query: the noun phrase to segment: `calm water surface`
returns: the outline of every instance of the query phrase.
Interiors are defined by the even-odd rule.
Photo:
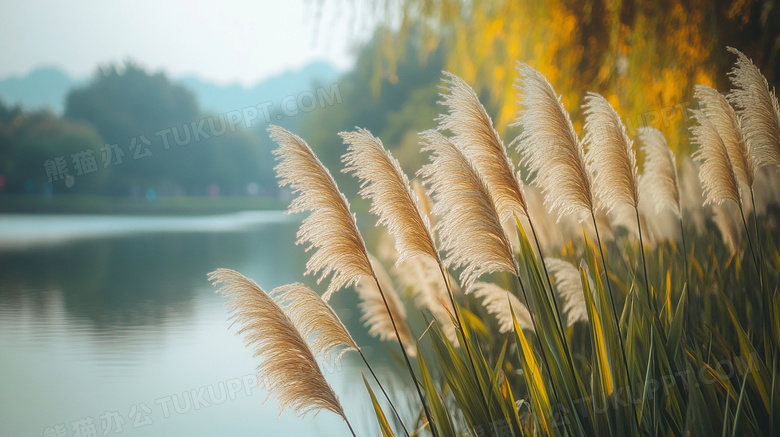
[[[306,255],[301,248],[293,245],[298,222],[276,211],[205,217],[163,217],[0,215],[0,436],[344,436],[349,434],[341,419],[328,412],[298,420],[290,413],[278,415],[276,403],[257,387],[253,374],[257,362],[228,323],[224,301],[206,280],[206,273],[220,267],[231,267],[254,279],[265,290],[302,279]],[[355,358],[347,356],[339,365],[325,364],[324,371],[361,435],[372,435],[372,416]],[[367,345],[380,359],[383,348],[364,336],[351,290],[337,293],[332,303],[359,343]]]

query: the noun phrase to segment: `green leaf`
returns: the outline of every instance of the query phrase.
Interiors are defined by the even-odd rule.
[[[421,384],[426,394],[425,396],[429,406],[432,422],[434,423],[429,426],[435,427],[438,435],[445,436],[456,435],[452,422],[446,408],[443,403],[441,398],[435,387],[422,352],[418,343],[417,355],[418,365],[420,373]]]
[[[370,385],[366,379],[362,372],[361,373],[362,377],[365,385],[370,396],[371,400],[377,419],[383,437],[394,437],[393,432],[381,407],[378,402],[376,397]]]

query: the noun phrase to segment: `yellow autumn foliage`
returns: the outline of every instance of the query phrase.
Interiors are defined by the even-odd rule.
[[[634,136],[638,127],[651,126],[662,130],[674,150],[689,151],[685,132],[694,84],[713,85],[721,60],[728,59],[725,49],[713,33],[713,15],[742,26],[748,25],[751,0],[735,0],[724,11],[715,13],[716,4],[705,0],[685,0],[646,2],[611,0],[543,0],[468,2],[461,0],[408,0],[398,4],[401,20],[400,32],[391,34],[400,41],[395,47],[405,47],[403,41],[412,34],[411,29],[422,28],[423,47],[431,49],[443,44],[449,52],[446,68],[475,87],[494,109],[497,128],[502,134],[515,118],[521,104],[514,89],[515,66],[518,61],[526,63],[542,73],[562,96],[566,108],[579,108],[586,92],[593,91],[604,95],[626,121],[629,135]],[[581,115],[575,109],[572,114],[575,127],[581,127]]]

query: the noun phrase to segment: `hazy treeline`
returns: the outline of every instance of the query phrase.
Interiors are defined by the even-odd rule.
[[[0,176],[3,192],[32,194],[73,193],[143,196],[152,191],[157,195],[251,194],[275,196],[276,190],[271,169],[272,157],[262,123],[233,118],[226,114],[207,114],[202,111],[193,93],[173,83],[162,73],[150,73],[131,63],[100,68],[89,83],[67,93],[64,117],[58,117],[48,111],[25,111],[19,107],[10,107],[0,102]],[[294,126],[297,120],[289,119],[282,123]]]
[[[365,126],[383,135],[406,168],[415,169],[420,165],[416,132],[430,127],[431,116],[435,113],[439,79],[447,54],[443,48],[420,59],[418,49],[411,43],[406,56],[397,63],[398,69],[394,77],[380,77],[375,55],[380,39],[376,37],[358,52],[355,67],[332,84],[312,84],[311,89],[278,101],[260,102],[256,105],[218,114],[209,114],[202,110],[194,94],[184,87],[173,83],[164,73],[151,73],[132,63],[100,68],[86,85],[72,89],[67,95],[63,117],[58,117],[49,111],[27,111],[0,102],[0,177],[4,178],[4,187],[0,192],[36,194],[81,193],[144,197],[152,189],[156,195],[276,195],[278,191],[273,172],[272,145],[265,130],[270,123],[305,132],[326,163],[336,164],[345,148],[335,132]],[[354,194],[351,178],[336,177],[347,183],[346,192]]]

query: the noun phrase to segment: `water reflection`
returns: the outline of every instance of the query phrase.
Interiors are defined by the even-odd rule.
[[[282,284],[301,280],[307,257],[302,248],[294,245],[297,223],[277,214],[274,220],[271,216],[185,219],[164,218],[70,218],[72,227],[55,217],[34,223],[22,217],[0,217],[0,254],[0,406],[0,422],[6,435],[55,435],[64,429],[67,436],[84,435],[79,427],[90,417],[98,435],[118,433],[116,426],[108,427],[108,420],[118,415],[124,422],[121,435],[343,435],[348,431],[336,418],[323,414],[316,419],[299,420],[286,412],[278,421],[273,401],[260,405],[266,395],[249,383],[256,361],[228,327],[223,297],[216,295],[204,275],[218,267],[231,267],[258,281],[267,290]],[[326,368],[327,375],[345,405],[348,414],[357,422],[373,416],[365,408],[365,390],[355,368],[358,364],[349,356],[341,366]],[[346,289],[335,296],[332,303],[359,342],[380,356],[384,348],[363,335],[352,292]],[[230,381],[241,381],[241,388],[225,401],[197,404],[199,393],[230,387]],[[134,426],[147,407],[153,426]],[[25,233],[34,244],[7,244]],[[79,236],[84,228],[99,229],[99,235]],[[51,241],[35,235],[54,235]]]

